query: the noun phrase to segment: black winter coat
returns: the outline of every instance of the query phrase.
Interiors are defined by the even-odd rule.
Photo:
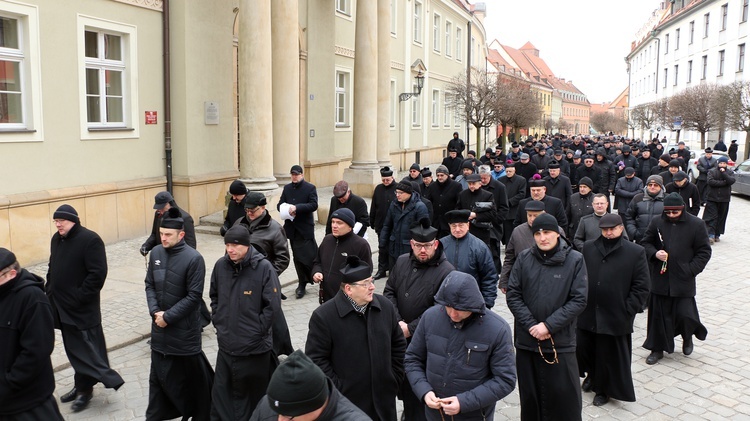
[[[601,160],[595,159],[594,166],[600,170],[600,178],[598,183],[595,187],[597,193],[609,194],[607,193],[613,191],[617,180],[616,166],[606,158]]]
[[[648,295],[650,284],[650,275],[644,248],[622,237],[608,250],[605,244],[606,238],[600,237],[585,243],[582,252],[586,265],[589,283],[587,306],[578,318],[577,328],[599,334],[619,336],[632,333],[635,315],[643,309],[643,305]]]
[[[162,354],[182,356],[198,354],[202,352],[200,307],[205,282],[205,265],[203,257],[194,249],[188,246],[183,240],[176,245],[167,249],[160,245],[154,248],[149,256],[149,263],[145,281],[148,309],[152,320],[156,312],[164,311],[164,319],[168,325],[163,329],[152,322],[151,341],[151,349]]]
[[[558,199],[545,194],[545,197],[541,200],[545,205],[545,212],[555,217],[559,226],[566,230],[568,223],[566,213],[561,201]],[[525,207],[528,202],[532,200],[532,197],[528,197],[519,203],[519,210],[514,221],[514,226],[518,226],[527,222],[527,216],[525,211]]]
[[[582,164],[576,168],[577,183],[578,181],[579,183],[582,178],[587,177],[592,180],[592,182],[594,185],[593,189],[593,193],[605,193],[598,190],[602,185],[602,177],[601,170],[595,165],[588,167],[584,164]]]
[[[567,237],[572,238],[574,237],[580,221],[583,216],[590,214],[594,212],[592,203],[594,194],[590,193],[584,196],[579,193],[575,193],[571,197],[567,207],[566,214],[568,221],[568,232]]]
[[[497,314],[484,309],[481,294],[471,278],[465,274],[455,271],[447,277],[435,298],[436,305],[426,311],[413,337],[405,358],[405,365],[408,379],[417,398],[421,400],[431,390],[439,397],[456,396],[460,404],[460,413],[451,417],[456,421],[493,419],[496,402],[511,393],[515,387],[516,373],[511,331],[508,323]],[[454,323],[446,313],[445,306],[473,312],[468,318],[459,323]],[[425,414],[430,421],[444,420],[445,416],[436,410],[426,409]]]
[[[624,176],[617,180],[615,191],[615,205],[620,215],[624,216],[633,198],[643,191],[644,185],[643,181],[641,179],[634,176],[629,179]]]
[[[395,200],[395,192],[397,183],[394,182],[387,186],[380,184],[374,188],[369,215],[369,221],[371,225],[375,230],[377,234],[379,234],[385,220],[391,202]]]
[[[176,205],[174,201],[170,202],[171,207],[176,207],[180,210],[181,217],[184,221],[184,227],[185,235],[184,240],[187,244],[189,246],[196,250],[197,244],[194,226],[194,220],[190,214]],[[155,211],[152,226],[152,230],[150,235],[142,246],[148,252],[161,243],[159,231],[162,217]],[[243,206],[243,215],[244,213],[244,203]],[[163,215],[167,215],[166,211]]]
[[[343,277],[341,273],[341,268],[345,265],[347,257],[356,255],[372,269],[373,268],[371,248],[368,241],[356,235],[352,231],[342,236],[336,237],[332,234],[326,235],[318,248],[318,252],[312,266],[312,275],[319,272],[324,276],[320,286],[323,293],[322,297],[323,301],[328,301],[338,294]]]
[[[244,206],[244,199],[238,203],[230,197],[228,204],[225,218],[224,223],[220,230],[220,234],[223,236],[229,228],[231,228],[235,224],[237,220],[246,217],[246,214]],[[245,194],[250,193],[247,189]]]
[[[648,178],[651,174],[652,168],[657,167],[658,163],[657,159],[652,157],[645,159],[643,157],[639,157],[637,161],[638,163],[637,167],[635,170],[636,177],[639,177],[645,184]]]
[[[314,214],[318,207],[318,197],[316,187],[312,184],[303,179],[298,183],[288,183],[284,187],[277,206],[277,211],[282,203],[286,203],[296,206],[296,216],[293,220],[285,220],[284,227],[288,239],[294,242],[296,240],[314,240],[314,226],[315,228]]]
[[[364,237],[366,231],[370,224],[370,220],[366,203],[364,199],[350,192],[350,196],[345,203],[342,204],[336,197],[331,197],[325,234],[331,234],[331,224],[332,214],[337,210],[343,208],[351,209],[355,216],[355,222],[361,223],[362,227],[357,234],[361,237]]]
[[[46,291],[53,309],[62,323],[75,326],[82,331],[101,324],[100,292],[106,279],[108,270],[105,246],[98,234],[76,223],[64,238],[57,231],[53,236],[51,242],[51,251],[47,276]]]
[[[329,390],[328,401],[324,410],[316,419],[316,421],[370,421],[370,418],[337,390],[330,379],[326,379]],[[266,394],[261,399],[251,417],[249,421],[277,421],[279,417],[278,413],[271,409],[269,399]]]
[[[569,199],[572,194],[572,189],[570,179],[564,175],[560,175],[555,178],[548,176],[544,178],[546,189],[546,195],[558,198],[562,201],[563,208],[567,208]]]
[[[310,319],[305,352],[333,382],[342,394],[375,420],[396,421],[396,395],[404,375],[403,361],[407,342],[399,325],[395,310],[389,300],[379,294],[373,294],[373,299],[367,308],[364,316],[356,311],[342,290],[333,299],[315,309]]]
[[[664,189],[653,198],[646,192],[648,188],[644,188],[643,192],[635,196],[629,205],[627,210],[623,216],[623,218],[629,238],[638,243],[640,243],[643,236],[651,221],[659,217],[663,212],[663,201],[665,194]]]
[[[707,182],[708,188],[706,198],[707,201],[718,202],[730,202],[732,187],[736,180],[734,173],[731,169],[726,169],[722,172],[718,166],[708,171],[707,176]]]
[[[697,187],[694,183],[686,182],[682,187],[678,187],[676,183],[673,182],[664,186],[667,194],[674,192],[679,193],[685,204],[685,208],[691,215],[698,216],[700,209],[700,202],[701,204],[700,195]]]
[[[211,302],[212,322],[216,329],[218,346],[220,350],[233,356],[247,356],[260,354],[270,351],[273,345],[271,330],[273,318],[278,317],[281,307],[281,287],[276,272],[270,262],[264,258],[262,254],[250,247],[243,260],[238,263],[233,262],[228,255],[224,255],[215,263],[211,276],[209,293]]]
[[[505,220],[514,220],[519,209],[519,204],[526,196],[526,180],[520,176],[508,177],[506,176],[499,177],[498,181],[506,186],[506,194],[508,201],[509,210]]]
[[[496,217],[496,208],[493,194],[486,190],[480,188],[475,191],[468,189],[464,190],[460,193],[456,209],[465,209],[475,213],[476,217],[470,221],[470,233],[489,245]]]
[[[0,418],[14,419],[13,414],[30,410],[43,403],[51,396],[55,388],[55,383],[50,356],[54,347],[55,336],[52,310],[44,291],[43,279],[22,268],[15,277],[0,287]]]
[[[439,242],[438,247],[433,258],[424,263],[417,260],[413,253],[400,256],[397,260],[386,283],[383,294],[393,305],[396,311],[397,319],[406,323],[411,334],[415,331],[423,313],[434,304],[434,298],[446,276],[456,268],[448,261]]]
[[[289,266],[290,256],[285,231],[278,222],[273,220],[267,210],[257,219],[251,222],[246,216],[236,221],[234,225],[241,225],[249,230],[251,244],[261,251],[273,266],[278,276]]]
[[[428,189],[426,196],[433,204],[433,210],[434,216],[432,220],[432,226],[441,231],[449,232],[449,227],[444,217],[445,213],[455,209],[458,198],[462,190],[460,184],[454,180],[448,179],[443,184],[438,181],[434,181]]]
[[[458,177],[461,173],[461,166],[463,162],[463,158],[457,155],[456,159],[449,156],[444,158],[441,165],[445,165],[449,172],[449,175],[454,179]]]
[[[529,332],[529,328],[543,321],[552,336],[558,354],[575,352],[576,346],[575,330],[577,317],[582,313],[586,306],[588,293],[588,279],[583,256],[568,245],[563,240],[559,240],[558,247],[549,252],[541,253],[536,245],[520,253],[511,271],[506,298],[507,304],[514,317],[515,346],[519,349],[538,353],[538,342]],[[552,352],[551,341],[543,341],[541,345],[544,352]]]
[[[703,271],[711,258],[712,252],[705,224],[702,220],[684,211],[677,221],[671,221],[664,215],[654,219],[650,224],[641,243],[645,249],[651,272],[651,293],[664,296],[677,297],[694,297],[696,293],[696,276]],[[657,259],[655,255],[658,250],[665,250],[668,254],[667,269],[664,273],[660,273],[663,262]]]
[[[410,244],[411,235],[410,231],[412,223],[420,221],[423,219],[429,219],[429,214],[425,205],[422,201],[418,193],[414,192],[408,200],[403,204],[394,200],[390,206],[382,229],[379,236],[379,248],[387,248],[389,255],[395,259],[402,254],[409,253],[411,249]]]

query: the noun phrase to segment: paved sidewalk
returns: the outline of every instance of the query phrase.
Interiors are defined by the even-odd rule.
[[[631,403],[612,401],[603,407],[592,406],[593,393],[583,393],[583,419],[711,420],[716,419],[750,420],[750,354],[746,351],[750,340],[746,327],[750,322],[750,278],[747,274],[745,242],[750,236],[750,226],[744,218],[750,211],[750,198],[734,196],[731,203],[727,234],[713,248],[714,254],[707,268],[698,278],[698,308],[709,333],[706,342],[696,341],[694,353],[689,358],[679,353],[668,355],[655,366],[646,366],[645,361],[648,351],[640,347],[645,337],[646,313],[637,315],[633,337],[633,373],[638,401]],[[150,331],[150,320],[146,309],[144,288],[145,260],[137,251],[144,238],[107,245],[110,270],[102,295],[103,323],[109,347],[112,366],[122,374],[126,383],[120,391],[105,390],[98,385],[90,408],[78,414],[71,414],[69,404],[60,404],[61,410],[69,420],[119,420],[142,419],[147,405],[150,352],[145,339]],[[295,348],[304,348],[309,315],[317,306],[316,287],[308,286],[308,294],[301,300],[294,299],[294,270],[291,266],[282,276],[283,292],[290,298],[283,303]],[[56,371],[57,395],[67,392],[72,385],[72,369],[68,368],[62,345],[59,341],[52,358]],[[214,262],[224,253],[222,237],[198,234],[198,249],[205,257],[208,273],[207,280]],[[518,393],[514,392],[498,404],[495,420],[520,419]],[[204,349],[211,363],[215,361],[217,347],[213,328],[207,328],[204,334]],[[501,296],[494,310],[512,324],[512,318]],[[34,272],[44,276],[47,264],[30,267]],[[323,225],[317,225],[316,236],[319,242],[323,237]],[[321,195],[320,201],[327,204],[330,196]],[[382,279],[376,283],[380,292],[385,283]],[[681,349],[681,341],[677,339],[676,349]],[[208,302],[208,284],[204,297]],[[376,244],[373,234],[369,243]]]

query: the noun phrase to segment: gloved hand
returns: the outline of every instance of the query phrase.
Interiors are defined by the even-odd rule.
[[[142,256],[146,256],[148,253],[148,252],[145,245],[141,247],[139,251]]]
[[[226,232],[227,232],[227,228],[225,226],[221,226],[223,227],[220,227],[220,234],[222,237],[225,236]]]

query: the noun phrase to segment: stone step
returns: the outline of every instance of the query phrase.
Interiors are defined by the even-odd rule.
[[[200,225],[195,227],[195,232],[198,233],[213,235],[220,236],[220,226],[216,225]]]

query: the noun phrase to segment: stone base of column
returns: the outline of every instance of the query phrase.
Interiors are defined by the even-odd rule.
[[[368,168],[345,168],[343,175],[343,180],[346,180],[349,185],[350,190],[355,194],[361,197],[372,197],[374,187],[381,182],[379,168],[368,166]]]
[[[242,178],[240,179],[246,186],[250,191],[263,191],[263,192],[279,188],[279,184],[276,183],[276,178],[272,177],[260,177],[256,178]]]
[[[385,166],[393,167],[391,162],[389,158],[388,160],[379,160],[378,162],[378,166],[381,168]]]
[[[282,174],[274,174],[275,180],[276,180],[276,184],[280,187],[282,187],[291,182],[291,177],[289,173],[286,173]]]

